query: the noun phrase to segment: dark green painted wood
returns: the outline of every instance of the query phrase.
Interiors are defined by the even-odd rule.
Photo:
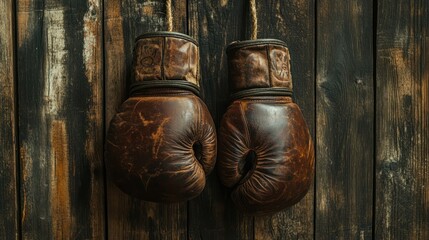
[[[200,46],[201,80],[201,84],[203,91],[204,99],[211,113],[216,125],[219,126],[220,120],[228,104],[229,93],[228,88],[227,65],[225,47],[231,42],[237,40],[241,40],[243,36],[243,1],[205,1],[188,1],[189,29],[190,35],[198,39]],[[214,170],[209,177],[204,192],[197,198],[189,202],[188,206],[188,219],[189,224],[188,239],[253,239],[253,218],[244,216],[236,211],[230,199],[228,190],[221,185]]]
[[[373,199],[374,126],[373,39],[373,0],[353,0],[349,1],[327,0],[317,1],[317,37],[316,117],[316,144],[316,217],[315,239],[370,239],[372,235]]]
[[[19,225],[18,218],[19,214],[17,176],[17,160],[16,129],[17,125],[16,108],[16,97],[15,90],[16,86],[15,70],[15,51],[14,36],[15,32],[14,9],[13,1],[1,1],[0,4],[0,93],[0,239],[19,239]]]
[[[375,221],[375,239],[429,239],[429,113],[429,1],[392,1],[378,0],[376,79],[377,83],[376,92],[376,150],[376,183],[375,202],[376,206]]]
[[[105,0],[105,17],[104,21],[105,27],[105,72],[106,117],[106,130],[111,119],[120,105],[127,97],[127,88],[130,82],[130,77],[134,43],[135,38],[143,33],[155,31],[166,31],[165,14],[166,10],[165,1],[145,1],[129,0],[125,1],[113,0]],[[185,203],[167,205],[145,202],[131,197],[122,192],[109,181],[107,186],[108,216],[108,239],[185,239],[187,234],[187,207]],[[186,1],[173,1],[173,30],[186,33],[187,26],[186,15]]]
[[[306,121],[314,140],[315,132],[314,124],[315,118],[315,95],[314,88],[315,84],[314,67],[315,38],[314,33],[315,16],[314,15],[314,1],[289,0],[287,1],[278,0],[272,1],[265,0],[256,2],[259,24],[259,28],[258,38],[274,38],[282,40],[286,42],[290,51],[291,59],[291,69],[293,80],[294,100],[300,107],[304,115]],[[313,232],[314,192],[312,187],[304,199],[294,206],[271,216],[263,217],[255,217],[255,239],[313,239]]]
[[[103,130],[102,51],[102,4],[100,0],[54,1],[19,0],[17,4],[17,65],[19,116],[19,138],[21,175],[21,215],[23,239],[104,239],[104,187],[102,157]]]

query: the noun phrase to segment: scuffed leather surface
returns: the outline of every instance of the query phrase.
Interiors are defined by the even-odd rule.
[[[186,40],[180,39],[168,38],[167,36],[166,41],[167,47],[164,56],[164,62],[165,66],[164,71],[165,75],[165,79],[181,79],[186,80],[195,84],[199,86],[199,79],[197,78],[199,69],[198,70],[199,53],[196,45],[191,42],[187,42]]]
[[[124,192],[135,197],[148,201],[159,202],[179,202],[191,199],[199,195],[205,186],[206,175],[210,173],[215,165],[217,148],[216,129],[207,107],[201,99],[188,90],[178,88],[172,83],[184,80],[194,83],[198,83],[198,49],[194,42],[170,36],[158,36],[139,39],[136,44],[135,51],[134,67],[135,81],[166,80],[173,84],[169,87],[143,89],[125,101],[111,121],[106,138],[105,162],[109,178]]]
[[[295,204],[305,196],[312,182],[314,169],[314,149],[310,134],[300,109],[289,96],[271,96],[248,96],[234,101],[228,108],[223,117],[219,131],[219,147],[217,169],[220,180],[226,186],[232,189],[231,197],[238,209],[252,215],[262,215],[274,213]],[[246,89],[269,88],[292,88],[292,82],[289,63],[290,59],[288,49],[281,45],[258,43],[250,46],[242,45],[243,47],[233,49],[228,54],[230,83],[234,91]],[[252,151],[256,156],[253,160],[247,157]]]
[[[183,39],[165,36],[161,37],[144,38],[137,40],[134,50],[134,67],[133,72],[135,81],[156,80],[185,80],[193,83],[199,86],[199,56],[198,47],[192,42]]]
[[[136,197],[149,201],[164,202],[174,202],[187,200],[196,197],[205,187],[205,176],[214,168],[216,153],[216,131],[209,113],[203,102],[197,97],[188,93],[170,94],[132,97],[125,101],[111,122],[107,137],[107,145],[106,160],[111,177],[118,186],[125,192]],[[193,148],[194,143],[202,144],[201,160],[196,159]]]
[[[159,80],[164,79],[161,69],[163,68],[162,64],[164,41],[164,37],[155,37],[153,38],[147,38],[141,39],[137,41],[134,48],[133,71],[134,74],[133,79],[135,82],[147,80]]]
[[[285,46],[273,44],[262,44],[258,45],[246,46],[245,47],[233,49],[228,52],[228,68],[230,84],[233,92],[246,89],[253,88],[282,87],[292,89],[292,78],[290,70],[290,58],[289,51]]]
[[[282,87],[289,88],[291,91],[293,87],[292,84],[292,77],[290,69],[290,56],[289,51],[286,47],[282,46],[274,45],[269,45],[268,47],[270,66],[270,79],[271,87]]]
[[[281,210],[298,202],[307,192],[312,182],[314,159],[314,150],[309,132],[298,106],[287,97],[259,97],[236,101],[229,107],[223,118],[219,133],[219,147],[218,170],[219,177],[225,186],[233,188],[231,197],[236,206],[243,211],[254,215],[272,213]],[[253,151],[257,154],[255,164],[248,173],[240,169],[249,151]]]

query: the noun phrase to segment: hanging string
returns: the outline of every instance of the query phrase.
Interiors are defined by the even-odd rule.
[[[167,27],[167,31],[172,31],[173,29],[173,24],[172,9],[172,5],[171,0],[166,0],[166,11]]]
[[[251,39],[257,39],[258,26],[257,19],[256,2],[256,0],[249,0],[250,2],[251,21],[252,26],[251,29]]]

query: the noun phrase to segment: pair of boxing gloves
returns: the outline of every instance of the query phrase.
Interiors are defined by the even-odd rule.
[[[310,134],[299,108],[292,100],[292,82],[290,70],[290,56],[284,42],[272,39],[252,40],[232,43],[227,47],[229,79],[232,92],[230,105],[224,114],[217,137],[214,123],[206,106],[199,96],[199,54],[197,42],[187,35],[170,32],[158,32],[139,36],[135,42],[132,81],[130,96],[121,106],[111,122],[106,139],[106,166],[110,178],[123,192],[146,201],[161,202],[177,202],[189,200],[200,194],[205,187],[206,177],[216,165],[219,178],[224,185],[232,190],[231,197],[238,209],[253,215],[269,214],[283,209],[294,204],[304,197],[310,186],[313,178],[314,150]]]

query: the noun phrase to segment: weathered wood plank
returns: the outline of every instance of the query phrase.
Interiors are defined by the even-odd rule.
[[[429,1],[418,0],[414,1],[392,1],[378,0],[376,77],[377,81],[376,96],[376,127],[377,131],[376,140],[376,188],[375,239],[429,239],[429,91]]]
[[[0,203],[0,239],[19,239],[19,211],[17,177],[17,167],[16,124],[16,99],[15,90],[16,86],[14,73],[15,69],[14,38],[15,31],[14,14],[14,7],[12,1],[0,1],[0,94]]]
[[[153,31],[166,31],[165,14],[165,1],[145,1],[129,0],[125,1],[113,0],[106,0],[104,9],[105,15],[105,63],[106,75],[105,79],[106,109],[106,129],[108,128],[108,124],[121,104],[128,97],[127,90],[130,80],[132,57],[135,38],[140,34]],[[110,180],[107,185],[108,213],[108,239],[185,239],[187,235],[187,207],[185,203],[166,205],[146,202],[135,199],[121,192]],[[186,15],[186,0],[173,1],[173,30],[186,33],[187,26]]]
[[[237,40],[241,40],[244,32],[242,28],[243,24],[243,1],[233,1],[223,0],[221,1],[188,1],[189,31],[190,35],[197,39],[200,45],[201,67],[201,72],[202,78],[201,85],[205,101],[211,113],[216,125],[219,126],[220,120],[227,107],[229,97],[227,67],[225,47],[231,42]],[[190,201],[188,207],[188,239],[253,239],[253,218],[244,216],[236,211],[230,198],[229,193],[220,183],[215,171],[209,176],[205,189],[201,195],[195,199]]]
[[[373,195],[374,126],[373,41],[373,0],[353,0],[349,1],[327,0],[320,0],[317,5],[317,38],[316,117],[317,135],[316,186],[316,217],[315,239],[368,239],[372,237]]]
[[[19,138],[21,169],[21,219],[23,239],[104,239],[104,187],[102,158],[103,128],[103,89],[102,34],[102,9],[101,0],[55,1],[18,0],[17,5],[17,52],[19,119]]]
[[[290,51],[291,57],[291,70],[293,78],[294,88],[294,100],[300,106],[314,140],[315,102],[315,97],[314,88],[315,84],[314,75],[314,52],[315,48],[314,35],[314,1],[291,0],[285,1],[278,0],[274,1],[265,0],[256,2],[259,22],[259,28],[258,38],[274,38],[282,40],[286,42]],[[313,233],[314,191],[311,187],[305,198],[294,206],[271,216],[261,217],[255,217],[255,239],[313,239]]]

